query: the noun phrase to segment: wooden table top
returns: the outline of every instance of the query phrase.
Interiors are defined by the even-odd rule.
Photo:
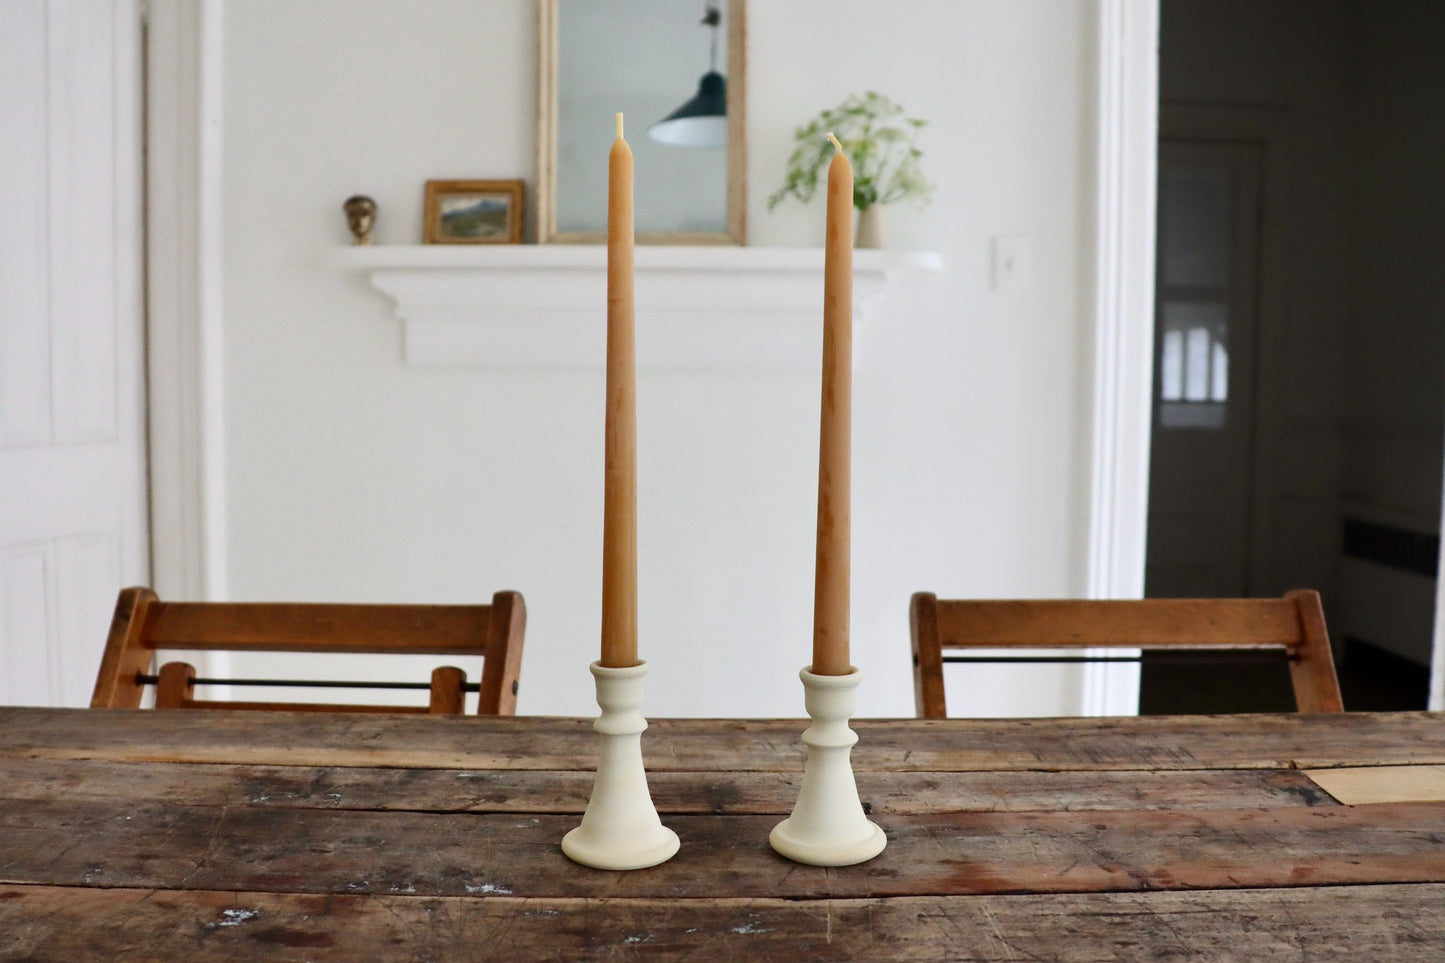
[[[589,719],[504,718],[0,708],[0,959],[421,959],[970,960],[1261,959],[1445,959],[1445,811],[1437,780],[1445,759],[1445,715],[1424,713],[1033,720],[855,721],[854,765],[862,801],[890,840],[880,857],[851,868],[794,865],[768,848],[767,834],[794,804],[803,765],[802,720],[654,720],[642,739],[655,804],[683,846],[665,865],[626,873],[583,869],[562,855],[558,844],[586,807],[597,743]],[[1345,806],[1321,787],[1333,772],[1358,784],[1357,770],[1378,770],[1369,802]]]

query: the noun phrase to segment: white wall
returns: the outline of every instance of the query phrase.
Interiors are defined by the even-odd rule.
[[[418,242],[423,181],[440,177],[534,177],[535,12],[531,1],[234,0],[226,9],[224,149],[228,536],[231,597],[443,601],[482,599],[503,586],[525,592],[530,615],[520,708],[525,713],[590,714],[600,595],[602,373],[403,367],[391,307],[361,280],[323,267],[325,253],[348,240],[340,204],[352,192],[377,198],[379,244]],[[1093,5],[1085,0],[919,0],[904,6],[873,0],[793,0],[749,4],[749,232],[752,245],[820,245],[822,205],[763,208],[780,179],[794,126],[854,91],[877,88],[927,119],[925,171],[940,185],[931,207],[889,209],[889,246],[942,251],[944,275],[888,305],[856,344],[853,659],[865,672],[860,715],[912,715],[906,601],[914,589],[955,597],[1083,595],[1086,519],[1091,155]],[[647,373],[639,381],[641,654],[653,662],[647,711],[652,715],[801,715],[797,671],[809,658],[817,413],[817,378]],[[1071,712],[1078,706],[1070,672],[980,681],[952,697],[957,711]],[[1004,295],[989,290],[989,240],[998,233],[1029,236],[1033,261],[1028,290]]]

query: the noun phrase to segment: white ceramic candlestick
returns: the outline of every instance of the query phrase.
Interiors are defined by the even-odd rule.
[[[800,674],[805,690],[805,706],[813,724],[801,736],[808,749],[802,786],[791,816],[773,829],[769,842],[778,853],[797,862],[822,866],[843,866],[863,862],[878,855],[887,846],[884,831],[866,818],[859,798],[850,760],[851,750],[858,737],[848,724],[856,705],[856,691],[862,674],[854,667],[848,675],[817,675],[805,668]]]
[[[597,699],[602,711],[593,728],[599,735],[599,755],[592,794],[580,826],[567,833],[562,842],[563,852],[574,861],[593,868],[616,870],[638,869],[662,863],[678,852],[679,840],[675,833],[662,825],[650,797],[640,746],[640,735],[648,726],[640,711],[647,665],[646,661],[626,668],[605,667],[596,661],[589,666],[596,681]]]

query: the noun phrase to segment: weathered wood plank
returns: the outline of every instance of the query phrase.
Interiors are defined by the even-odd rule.
[[[592,772],[440,770],[345,767],[234,766],[214,764],[140,764],[102,760],[0,759],[0,799],[123,801],[160,797],[178,805],[446,812],[582,813],[592,789]],[[966,811],[1260,808],[1295,805],[1337,805],[1334,799],[1299,771],[1274,770],[1181,771],[891,773],[864,771],[857,775],[860,796],[874,815]],[[801,773],[759,772],[690,773],[665,771],[648,776],[655,806],[663,813],[740,813],[787,814],[797,800]]]
[[[129,889],[84,890],[38,887],[0,887],[0,958],[69,962],[77,959],[234,961],[304,959],[566,960],[596,957],[629,959],[878,961],[935,960],[1007,961],[1262,960],[1270,959],[1431,961],[1445,957],[1445,884],[1206,892],[838,900],[701,900],[454,898],[278,895],[269,893],[169,892]]]
[[[880,821],[891,840],[883,855],[861,866],[832,870],[795,865],[774,854],[765,842],[776,816],[669,816],[684,845],[673,861],[641,872],[611,873],[581,869],[562,856],[558,841],[578,821],[575,816],[478,815],[209,807],[88,802],[10,800],[0,811],[0,883],[462,896],[477,892],[546,897],[742,897],[764,893],[785,897],[1071,892],[1445,881],[1445,804],[1420,804],[1244,810],[1126,811],[1075,813],[958,813],[889,817]]]
[[[1011,720],[859,720],[853,723],[861,738],[853,753],[855,771],[1108,770],[1280,769],[1403,764],[1445,764],[1445,713],[1324,713],[1245,716]],[[182,714],[124,710],[0,708],[0,756],[290,765],[549,770],[588,769],[595,763],[596,739],[589,719],[534,717],[417,717],[374,715],[211,713],[202,725]],[[801,720],[678,720],[654,720],[642,739],[650,771],[802,770]]]

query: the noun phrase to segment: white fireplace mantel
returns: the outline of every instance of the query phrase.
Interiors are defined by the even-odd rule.
[[[391,298],[404,329],[404,361],[414,365],[476,365],[492,367],[602,367],[605,358],[606,252],[602,245],[421,245],[352,247],[332,252],[327,263],[337,270],[364,272],[374,288]],[[818,366],[821,333],[823,250],[801,248],[641,246],[636,249],[637,361],[641,369],[734,369],[811,370]],[[854,326],[869,319],[899,282],[942,270],[942,258],[933,252],[854,251]]]

